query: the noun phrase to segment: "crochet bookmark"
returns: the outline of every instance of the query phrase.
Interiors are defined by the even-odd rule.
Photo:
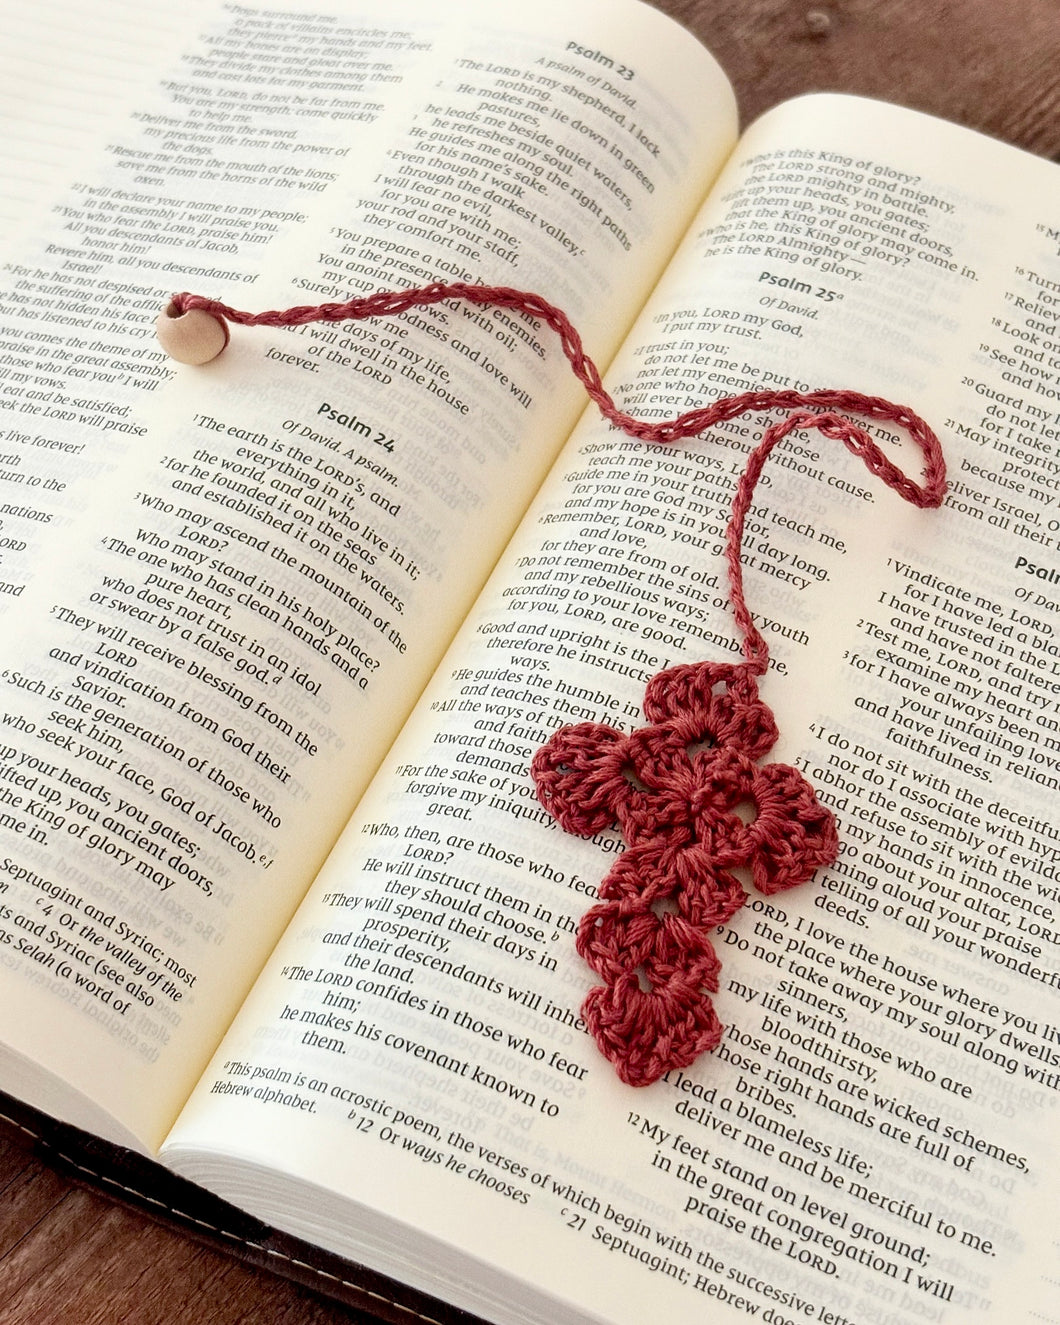
[[[534,756],[531,771],[540,801],[565,831],[588,837],[617,826],[626,845],[599,887],[600,901],[582,918],[576,948],[602,981],[584,1000],[581,1016],[623,1082],[640,1087],[714,1049],[724,1033],[710,996],[718,991],[720,966],[709,933],[729,921],[747,899],[746,882],[765,896],[798,885],[835,860],[839,846],[834,819],[797,768],[762,761],[778,739],[774,716],[758,695],[757,680],[768,668],[768,648],[745,603],[741,555],[743,528],[763,466],[774,447],[795,430],[816,430],[862,459],[872,473],[916,507],[937,507],[945,495],[945,466],[938,438],[923,420],[905,408],[851,391],[761,391],[726,398],[663,423],[638,420],[618,409],[565,313],[536,294],[486,284],[437,284],[347,301],[250,315],[196,295],[176,294],[158,322],[159,341],[171,356],[185,363],[206,363],[228,344],[228,323],[277,327],[394,316],[416,306],[450,300],[514,309],[555,330],[573,371],[606,420],[631,436],[653,443],[674,442],[746,413],[787,409],[789,416],[769,427],[750,455],[734,496],[725,545],[731,604],[745,660],[737,664],[708,661],[671,667],[649,681],[642,706],[648,723],[627,735],[604,723],[586,722],[564,727]],[[838,410],[902,427],[923,454],[923,483],[915,482],[894,465],[865,430]]]

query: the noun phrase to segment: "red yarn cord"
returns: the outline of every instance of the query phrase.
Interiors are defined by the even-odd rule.
[[[750,456],[735,495],[726,538],[726,558],[735,620],[744,640],[743,652],[751,669],[761,675],[768,663],[768,650],[749,613],[744,599],[741,553],[744,520],[765,461],[776,444],[794,430],[814,428],[845,445],[876,476],[914,506],[924,508],[941,506],[946,491],[945,464],[939,440],[929,425],[914,412],[884,399],[849,390],[766,390],[725,397],[664,422],[641,421],[621,410],[603,386],[599,369],[586,352],[579,333],[562,310],[538,294],[494,285],[438,282],[423,287],[381,292],[342,303],[327,303],[254,313],[237,310],[220,302],[189,293],[174,294],[171,306],[174,316],[196,308],[232,323],[247,326],[291,327],[316,322],[334,322],[394,317],[416,307],[452,300],[515,310],[536,319],[556,333],[572,370],[605,419],[626,434],[646,442],[666,444],[697,435],[718,424],[747,413],[780,410],[795,411],[786,419],[770,427]],[[864,429],[836,412],[850,412],[899,427],[913,440],[923,456],[923,482],[917,483],[893,463]]]
[[[938,496],[933,484],[927,491],[913,483],[883,454],[865,430],[843,416],[830,411],[818,413],[797,409],[786,418],[771,426],[749,456],[734,496],[726,537],[725,552],[734,618],[743,637],[743,652],[752,670],[763,675],[768,665],[768,648],[747,607],[743,589],[742,542],[744,522],[752,501],[756,485],[769,455],[777,444],[793,431],[816,429],[826,436],[841,442],[854,454],[862,458],[870,469],[915,506],[924,507],[940,505],[945,492],[944,471],[931,469],[929,477],[938,481]],[[936,448],[940,445],[931,433]],[[939,465],[943,464],[940,450]],[[813,393],[819,395],[840,393]]]

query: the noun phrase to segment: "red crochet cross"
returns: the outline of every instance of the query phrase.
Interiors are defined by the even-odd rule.
[[[757,764],[778,738],[773,716],[760,699],[750,666],[704,662],[674,667],[655,676],[647,688],[643,708],[649,724],[627,735],[601,723],[585,722],[559,730],[533,760],[532,772],[540,799],[564,830],[589,837],[617,824],[627,845],[598,889],[602,901],[584,916],[577,937],[578,951],[605,983],[588,994],[581,1012],[600,1049],[628,1085],[645,1085],[716,1047],[724,1031],[708,995],[717,991],[720,966],[708,934],[728,921],[747,899],[743,877],[766,896],[800,883],[836,858],[838,843],[834,820],[797,769],[781,764]]]
[[[836,859],[839,844],[834,820],[797,769],[781,764],[757,765],[778,739],[773,715],[758,697],[756,678],[768,667],[768,647],[754,624],[744,599],[741,554],[743,524],[769,451],[793,430],[813,428],[840,441],[915,505],[938,505],[944,487],[940,452],[924,447],[929,469],[923,488],[905,478],[860,427],[836,414],[798,411],[769,429],[750,456],[736,492],[727,533],[726,556],[734,618],[743,637],[744,664],[687,664],[661,672],[648,685],[643,708],[650,724],[627,736],[601,723],[582,723],[560,729],[536,756],[531,769],[540,801],[566,831],[588,836],[618,825],[627,847],[599,887],[601,902],[585,915],[578,932],[577,949],[605,983],[590,990],[581,1013],[598,1046],[628,1085],[646,1085],[716,1047],[723,1033],[710,996],[717,991],[720,964],[709,939],[710,931],[728,921],[748,897],[738,871],[765,895],[799,884]]]

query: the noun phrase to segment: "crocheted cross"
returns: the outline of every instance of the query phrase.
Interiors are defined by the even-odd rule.
[[[766,895],[801,883],[837,857],[838,843],[834,820],[797,769],[782,764],[757,765],[778,739],[773,715],[758,697],[756,677],[768,670],[769,650],[746,605],[741,550],[744,524],[761,471],[772,449],[795,429],[814,429],[846,446],[903,497],[918,506],[939,505],[945,490],[945,469],[936,437],[913,415],[910,430],[928,460],[923,487],[907,477],[879,449],[862,427],[833,412],[799,409],[771,426],[750,454],[735,493],[726,534],[725,552],[734,620],[743,639],[743,664],[703,663],[668,668],[648,683],[643,709],[650,725],[627,736],[602,723],[582,723],[560,729],[534,758],[532,773],[541,802],[567,832],[591,836],[617,824],[627,845],[599,889],[601,902],[585,915],[578,932],[577,949],[606,984],[591,989],[581,1013],[602,1052],[627,1084],[644,1086],[717,1046],[723,1032],[709,995],[718,991],[719,962],[707,934],[730,918],[747,898],[740,873]],[[885,402],[863,400],[860,406],[881,413],[896,409]]]
[[[766,896],[801,883],[837,857],[838,841],[834,820],[797,769],[783,764],[757,764],[778,739],[773,714],[760,699],[751,666],[704,662],[676,667],[656,675],[647,687],[643,708],[649,724],[627,735],[603,723],[585,722],[560,729],[537,754],[531,770],[543,805],[566,831],[589,837],[617,824],[627,845],[598,889],[602,900],[583,917],[577,936],[578,951],[605,983],[589,992],[581,1012],[600,1049],[628,1085],[645,1085],[717,1046],[723,1032],[709,995],[717,991],[720,965],[707,934],[730,919],[747,899],[743,879]]]

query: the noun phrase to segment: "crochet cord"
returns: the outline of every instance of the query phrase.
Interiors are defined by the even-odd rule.
[[[768,667],[768,648],[747,607],[743,589],[742,544],[744,522],[752,501],[756,485],[769,455],[777,444],[790,433],[802,429],[817,429],[825,436],[841,442],[854,454],[860,456],[869,468],[914,505],[924,507],[940,505],[945,493],[944,472],[940,450],[937,470],[930,450],[928,454],[928,481],[923,488],[913,483],[887,459],[864,429],[834,412],[815,413],[804,410],[796,410],[785,419],[771,426],[749,456],[734,496],[726,537],[725,554],[734,618],[743,637],[743,651],[751,670],[762,675]],[[813,395],[839,394],[821,392]]]
[[[436,282],[423,287],[386,291],[340,303],[326,303],[251,314],[193,293],[175,293],[167,311],[172,318],[197,309],[223,321],[245,326],[293,327],[314,322],[337,322],[397,316],[415,307],[451,300],[514,310],[530,316],[556,333],[572,370],[606,421],[630,436],[651,443],[670,444],[747,413],[774,410],[793,410],[788,418],[770,427],[749,457],[734,498],[726,539],[726,560],[735,620],[743,639],[743,654],[752,670],[761,675],[768,665],[768,647],[754,624],[744,597],[741,551],[744,521],[763,467],[773,448],[793,430],[813,428],[845,445],[876,476],[914,506],[924,508],[941,506],[946,487],[944,458],[938,438],[926,422],[908,408],[851,390],[766,390],[722,398],[665,422],[642,421],[621,410],[603,386],[600,370],[586,352],[579,333],[562,310],[539,295],[499,285]],[[923,455],[923,482],[918,484],[893,463],[863,427],[840,415],[840,410],[897,426],[908,434]]]

